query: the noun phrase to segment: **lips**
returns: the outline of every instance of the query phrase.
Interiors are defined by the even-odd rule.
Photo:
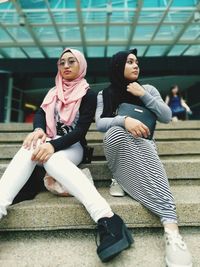
[[[135,75],[138,75],[138,72],[136,71],[132,73]]]
[[[64,71],[64,74],[70,74],[72,72],[70,71]]]

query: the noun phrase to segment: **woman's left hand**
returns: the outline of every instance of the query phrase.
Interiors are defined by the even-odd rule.
[[[34,161],[37,161],[41,163],[45,163],[53,154],[55,151],[54,152],[54,147],[49,143],[45,143],[40,145],[33,151],[32,158],[30,158]]]
[[[127,91],[131,93],[131,94],[139,97],[144,95],[145,94],[145,90],[144,89],[141,85],[136,82],[134,82],[130,83],[127,87]]]

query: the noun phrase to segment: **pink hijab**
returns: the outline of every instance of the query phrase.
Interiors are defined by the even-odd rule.
[[[63,79],[60,73],[59,68],[55,80],[55,87],[49,90],[42,103],[41,108],[45,111],[46,115],[46,132],[48,136],[52,138],[56,136],[56,131],[55,110],[56,101],[59,115],[63,123],[69,126],[72,124],[79,109],[81,102],[82,98],[86,93],[89,88],[89,84],[87,82],[84,78],[86,74],[87,67],[87,63],[83,54],[79,51],[75,49],[67,48],[63,52],[60,57],[61,58],[64,53],[68,51],[72,53],[75,57],[79,63],[79,74],[77,78],[71,81]]]

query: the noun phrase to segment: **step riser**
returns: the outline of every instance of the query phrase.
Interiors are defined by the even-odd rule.
[[[200,179],[200,160],[195,162],[188,162],[187,160],[187,163],[179,161],[175,162],[170,162],[162,160],[163,163],[169,179]],[[97,164],[93,163],[91,164],[84,165],[81,167],[88,167],[90,170],[95,181],[96,180],[106,180],[111,179],[112,175],[106,163],[104,164]]]
[[[174,161],[162,160],[163,164],[166,170],[168,178],[173,180],[180,179],[200,179],[200,160],[189,161]],[[100,163],[96,162],[98,163],[87,164],[83,164],[79,167],[84,168],[89,168],[92,174],[94,180],[109,180],[113,177],[106,163]],[[0,177],[4,172],[9,164],[0,164]]]
[[[184,140],[200,140],[200,131],[198,130],[172,130],[170,131],[156,131],[154,136],[157,141],[168,140],[175,140],[179,141]],[[22,143],[26,136],[27,136],[27,132],[25,133],[20,132],[16,133],[7,132],[1,133],[0,131],[0,143]],[[102,142],[104,134],[94,131],[95,132],[89,131],[86,136],[86,139],[90,142]]]
[[[200,141],[186,142],[188,141],[182,141],[178,142],[157,142],[156,145],[157,143],[158,154],[161,156],[165,156],[165,155],[169,156],[176,155],[200,155]],[[11,145],[0,145],[0,159],[11,159],[15,154],[17,152],[21,145],[18,145],[15,144]],[[94,147],[94,159],[99,157],[104,157],[104,153],[103,146],[104,145],[100,144],[92,143],[94,144],[89,144]]]
[[[9,208],[8,215],[1,220],[0,225],[0,230],[42,230],[65,229],[93,229],[95,225],[83,206],[79,204],[77,200],[73,198],[57,198],[52,202],[53,197],[51,196],[48,202],[37,203],[37,201],[26,201],[26,206],[23,202],[12,206]],[[133,200],[125,202],[120,205],[119,198],[116,202],[112,200],[111,206],[114,212],[115,212],[121,216],[129,227],[160,227],[161,225],[158,217],[153,214],[141,205]],[[199,203],[177,203],[177,212],[179,219],[179,226],[200,226],[200,207]],[[43,196],[49,194],[51,193],[43,193]]]
[[[157,142],[156,145],[157,143],[158,154],[161,156],[168,155],[166,156],[175,155],[200,155],[200,142],[196,141],[191,142],[183,141],[181,142]],[[102,144],[91,144],[94,148],[94,157],[102,157],[104,156],[104,152]]]
[[[191,120],[189,121],[185,121],[171,122],[167,124],[161,123],[157,123],[156,128],[156,130],[168,130],[183,129],[181,130],[190,129],[200,129],[200,121],[198,120]],[[10,131],[13,132],[13,131],[17,132],[28,131],[32,131],[33,128],[32,123],[0,123],[0,132],[6,132]],[[96,130],[96,126],[95,123],[92,123],[90,127],[90,130]]]

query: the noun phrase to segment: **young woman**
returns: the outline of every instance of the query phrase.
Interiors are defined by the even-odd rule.
[[[185,120],[186,118],[186,114],[192,114],[192,112],[190,108],[186,103],[182,96],[179,88],[178,85],[175,85],[170,88],[169,96],[168,94],[166,97],[165,102],[170,108],[172,112],[172,120],[174,121],[181,120]]]
[[[137,49],[119,52],[112,57],[110,69],[110,83],[109,87],[98,93],[98,98],[96,116],[96,121],[97,129],[106,133],[104,139],[104,149],[108,164],[113,176],[127,194],[142,204],[154,213],[159,216],[164,227],[166,246],[166,262],[169,267],[188,266],[192,266],[191,256],[178,230],[176,210],[174,199],[171,193],[166,173],[158,156],[154,140],[147,138],[152,134],[147,126],[139,120],[129,116],[129,114],[123,116],[118,114],[118,108],[123,103],[128,103],[147,108],[156,115],[158,121],[166,123],[171,120],[171,112],[168,106],[165,104],[156,88],[150,85],[141,85],[138,80],[139,70],[137,55]]]
[[[58,72],[55,81],[55,86],[47,94],[42,103],[41,107],[35,115],[34,126],[34,131],[25,138],[23,145],[14,157],[0,180],[0,218],[7,214],[7,208],[27,181],[37,164],[42,164],[46,172],[66,188],[69,193],[77,198],[85,207],[94,221],[98,224],[98,229],[100,237],[100,243],[97,249],[97,253],[102,261],[108,261],[122,251],[130,246],[133,240],[123,221],[118,215],[114,214],[106,201],[98,192],[94,186],[77,166],[81,163],[84,155],[85,135],[93,119],[96,108],[96,94],[90,90],[87,82],[84,78],[86,74],[87,64],[83,54],[77,50],[68,48],[63,52],[58,61]]]

